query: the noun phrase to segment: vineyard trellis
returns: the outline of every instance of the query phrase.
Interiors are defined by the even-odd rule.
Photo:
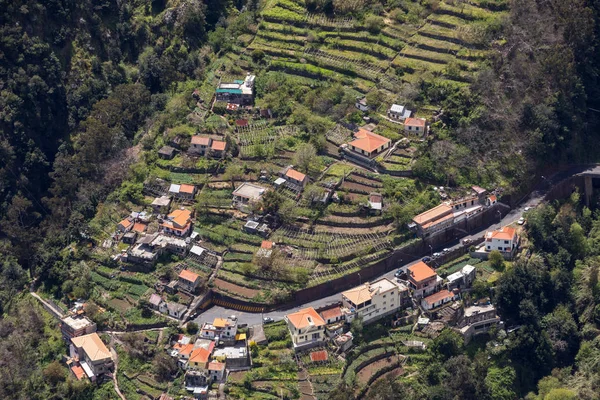
[[[337,124],[326,133],[326,138],[331,142],[340,145],[347,142],[351,138],[352,134],[350,130],[339,124]]]
[[[257,146],[274,147],[276,140],[283,137],[290,136],[294,136],[298,131],[297,127],[293,126],[283,126],[269,127],[266,125],[256,124],[238,128],[238,142],[240,146],[240,154],[242,157],[255,156]]]
[[[322,14],[306,13],[306,23],[310,25],[319,26],[325,26],[337,28],[354,28],[354,19],[349,17],[333,17],[335,18],[328,17]]]

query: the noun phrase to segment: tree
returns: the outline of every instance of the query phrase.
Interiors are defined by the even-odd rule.
[[[442,359],[446,360],[452,357],[459,355],[463,347],[463,340],[461,336],[452,329],[444,329],[437,338],[434,339],[430,347],[430,351],[436,356]]]
[[[500,251],[496,250],[492,250],[489,255],[489,258],[490,266],[496,270],[501,272],[504,271],[505,266],[505,262],[504,258],[500,252]]]
[[[307,174],[320,169],[320,160],[317,155],[315,147],[309,143],[304,143],[297,148],[293,158],[293,163],[296,169]]]
[[[186,331],[188,334],[193,335],[197,333],[199,328],[197,323],[191,322],[189,322],[186,327]]]
[[[515,383],[516,373],[512,367],[499,368],[493,367],[488,370],[488,373],[485,379],[485,385],[491,399],[494,400],[513,400],[517,398],[517,396],[513,388]]]
[[[564,388],[555,388],[557,389],[552,389],[544,398],[543,400],[574,400],[578,399],[577,393],[572,390]]]
[[[260,201],[260,208],[264,214],[276,214],[283,201],[282,196],[274,190],[267,190],[263,195]]]
[[[244,171],[242,167],[237,163],[229,163],[227,166],[223,175],[223,179],[227,181],[227,180],[231,182],[232,189],[235,188],[235,184],[234,186],[235,181],[239,180],[243,177],[244,173]]]
[[[396,380],[393,377],[389,376],[375,382],[369,390],[369,399],[378,400],[409,400],[414,397],[412,391],[404,384]]]
[[[153,359],[154,372],[156,376],[159,381],[169,381],[172,375],[178,370],[177,363],[174,358],[163,352],[159,352]]]
[[[452,394],[452,398],[461,399],[477,399],[477,384],[473,368],[472,363],[468,357],[464,355],[461,355],[449,358],[444,364],[444,367],[449,377],[441,384]]]
[[[53,362],[49,364],[45,369],[44,367],[43,373],[44,379],[48,382],[53,386],[57,385],[60,382],[64,381],[66,378],[66,371],[64,367],[57,361],[53,361]]]

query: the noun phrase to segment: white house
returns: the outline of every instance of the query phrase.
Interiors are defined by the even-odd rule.
[[[461,270],[447,276],[447,288],[450,292],[454,289],[462,289],[470,287],[475,279],[475,267],[471,265],[465,265]]]
[[[406,118],[404,122],[405,132],[412,133],[420,134],[421,135],[426,133],[427,129],[426,119],[420,118]]]
[[[365,112],[369,110],[369,106],[367,104],[366,97],[362,97],[364,98],[357,99],[356,104],[355,102],[355,107],[361,111]]]
[[[408,289],[405,285],[389,280],[391,279],[383,278],[371,283],[367,283],[346,291],[342,293],[342,304],[346,314],[346,319],[350,321],[358,316],[362,317],[363,323],[368,323],[390,314],[400,309],[404,300],[409,296]]]
[[[387,113],[389,118],[395,120],[403,121],[411,116],[412,112],[405,107],[404,105],[393,104],[390,108]]]
[[[222,319],[224,318],[215,318],[212,323],[205,323],[202,327],[200,333],[201,338],[209,339],[213,339],[218,336],[221,339],[227,339],[234,340],[237,333],[237,321],[230,318]]]
[[[438,307],[451,301],[455,299],[455,294],[445,289],[440,291],[422,299],[421,301],[421,305],[423,309],[428,310]]]
[[[323,343],[325,339],[325,326],[326,324],[322,317],[316,312],[314,308],[310,307],[294,313],[286,315],[285,319],[292,338],[293,344],[295,350],[305,349],[317,346]]]
[[[506,226],[498,230],[490,231],[486,232],[485,239],[485,250],[489,252],[490,251],[497,250],[505,254],[511,254],[517,249],[518,245],[518,237],[516,229],[512,227]]]

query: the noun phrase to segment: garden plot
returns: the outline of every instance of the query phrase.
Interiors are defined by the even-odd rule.
[[[277,139],[288,136],[294,136],[298,131],[297,127],[293,126],[282,126],[270,127],[266,125],[252,125],[238,128],[238,140],[240,147],[240,157],[252,157],[256,155],[257,151],[257,147],[261,147],[265,148],[270,147],[274,148],[275,142]]]
[[[389,250],[392,244],[383,242],[376,245],[373,249],[374,253],[346,263],[323,265],[319,265],[313,272],[309,280],[311,286],[326,282],[358,270],[367,265],[380,260],[388,256]]]
[[[346,143],[350,140],[352,136],[352,132],[350,130],[339,124],[337,124],[326,133],[326,138],[331,142],[339,146],[340,145]]]
[[[319,49],[307,48],[304,52],[304,57],[312,57],[325,63],[325,64],[344,69],[353,71],[358,74],[374,81],[376,81],[379,76],[384,74],[385,71],[381,68],[374,66],[374,65],[358,59],[353,59],[337,55],[333,55]]]
[[[322,14],[306,13],[306,24],[309,25],[319,27],[324,27],[348,29],[354,29],[354,22],[353,18],[347,17],[336,17],[334,18],[328,17]]]

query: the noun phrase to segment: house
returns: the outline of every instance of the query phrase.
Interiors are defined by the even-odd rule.
[[[206,369],[209,360],[211,355],[211,348],[210,350],[203,347],[198,347],[193,350],[190,355],[187,366],[188,369]]]
[[[372,192],[369,196],[368,203],[371,213],[376,214],[381,214],[383,206],[383,198],[381,194],[379,193]]]
[[[208,386],[210,382],[210,379],[208,371],[203,369],[201,370],[192,370],[186,370],[184,381],[185,387],[187,391],[192,392],[195,399],[203,399],[203,400],[208,398]]]
[[[167,303],[167,312],[169,316],[179,319],[181,319],[185,313],[187,309],[188,308],[184,305],[176,303],[170,302],[171,303]]]
[[[349,143],[341,146],[343,150],[348,149],[354,153],[370,159],[380,154],[391,146],[391,140],[382,136],[364,129],[360,129],[354,136],[355,139]]]
[[[420,299],[429,295],[437,291],[442,283],[442,279],[437,275],[435,271],[422,261],[417,262],[419,263],[413,265],[408,268],[408,283],[413,292],[413,298]]]
[[[99,337],[97,333],[93,333],[71,338],[71,355],[77,357],[79,365],[84,371],[88,378],[92,381],[96,381],[97,378],[111,371],[114,365],[111,353]]]
[[[161,297],[161,296],[155,293],[150,296],[148,302],[151,308],[158,311],[162,313],[168,313],[167,304]]]
[[[462,289],[470,287],[475,279],[476,275],[475,276],[476,271],[474,266],[470,265],[465,265],[461,270],[447,276],[447,283],[446,285],[448,290],[451,291],[455,289]]]
[[[96,332],[97,327],[95,323],[85,316],[76,314],[74,315],[65,317],[61,321],[60,326],[62,335],[64,339],[68,341],[72,338],[89,334]]]
[[[207,371],[208,369],[210,375],[210,379],[213,381],[218,381],[216,382],[222,381],[224,376],[225,370],[225,363],[217,362],[218,361],[214,361],[209,363],[208,362]]]
[[[178,287],[182,290],[192,293],[194,292],[200,283],[201,277],[197,274],[187,269],[183,269],[178,277]]]
[[[151,204],[154,213],[159,214],[164,214],[168,212],[171,201],[171,200],[169,196],[159,196],[161,197],[156,197]]]
[[[519,242],[519,238],[516,229],[509,226],[505,226],[498,230],[490,231],[486,232],[485,237],[485,249],[488,253],[493,250],[498,250],[506,257],[512,257],[517,249]]]
[[[213,140],[211,144],[211,153],[210,151],[211,156],[218,158],[222,158],[225,156],[226,152],[228,146],[226,141],[217,140]]]
[[[216,100],[239,105],[249,105],[253,104],[255,75],[248,74],[244,80],[236,80],[232,83],[221,83],[216,90]]]
[[[188,153],[196,154],[202,156],[206,155],[210,148],[212,141],[211,137],[206,136],[202,136],[194,135],[191,139],[190,146],[188,149]]]
[[[362,317],[363,323],[369,323],[395,312],[399,309],[409,296],[408,289],[404,284],[396,282],[386,278],[382,278],[371,283],[366,283],[342,293],[342,306],[346,315],[346,320],[349,322],[358,316]]]
[[[258,202],[260,200],[266,189],[258,185],[252,184],[253,183],[244,182],[237,188],[236,188],[232,194],[233,198],[233,205],[240,209],[246,210],[250,204]]]
[[[360,110],[360,111],[365,112],[369,110],[369,106],[367,104],[366,96],[362,98],[358,98],[355,104],[355,107]]]
[[[124,261],[131,263],[147,265],[154,265],[159,255],[168,250],[169,251],[184,256],[187,252],[188,246],[186,241],[180,238],[172,236],[167,236],[159,233],[155,233],[150,235],[146,235],[139,239],[136,244],[128,249]]]
[[[434,308],[438,307],[451,301],[455,299],[455,294],[445,289],[421,299],[421,307],[426,310],[430,310]]]
[[[235,344],[228,346],[216,348],[213,353],[213,357],[216,361],[225,362],[227,370],[232,371],[246,370],[250,368],[250,359],[246,340],[234,342]]]
[[[418,134],[423,135],[427,133],[427,128],[426,119],[420,118],[406,118],[404,122],[405,132]]]
[[[497,196],[495,195],[489,195],[486,200],[486,204],[487,206],[491,206],[497,203]]]
[[[333,342],[339,349],[339,351],[344,352],[348,350],[353,344],[353,337],[352,332],[348,332],[341,335],[336,336],[333,340]]]
[[[176,149],[170,146],[166,145],[160,148],[158,152],[158,157],[162,159],[170,160],[175,156],[176,150]]]
[[[392,104],[392,105],[388,111],[387,114],[390,119],[399,121],[403,121],[411,116],[412,112],[405,107],[404,105]]]
[[[221,340],[225,340],[234,341],[237,333],[237,321],[233,319],[229,318],[224,319],[222,318],[215,318],[212,323],[204,323],[201,329],[200,333],[200,337],[208,339],[214,339],[218,337]]]
[[[325,326],[326,324],[322,317],[312,307],[308,307],[297,312],[285,316],[285,320],[291,335],[294,349],[297,351],[302,349],[306,349],[320,345],[325,339]]]
[[[128,231],[130,232],[125,233],[122,238],[123,243],[128,244],[134,244],[137,238],[137,232],[133,231]]]
[[[292,168],[292,166],[288,166],[282,170],[280,174],[281,178],[279,179],[284,179],[285,181],[284,183],[288,186],[304,188],[308,182],[308,177],[304,174]],[[277,180],[276,183],[277,185]]]
[[[194,185],[184,184],[171,184],[169,190],[169,194],[174,197],[181,200],[193,200],[196,193],[196,188]]]
[[[146,232],[148,226],[146,223],[140,222],[136,222],[133,227],[132,230],[134,232],[138,233],[142,233]]]
[[[318,312],[326,323],[327,325],[335,323],[344,320],[344,316],[340,306],[335,304],[334,306],[322,308],[323,309],[318,309]]]
[[[161,227],[165,233],[173,235],[182,237],[187,236],[190,231],[192,226],[191,217],[191,211],[184,209],[178,209],[180,210],[175,210],[169,214],[165,220],[160,224]]]
[[[466,345],[473,336],[486,332],[494,326],[501,324],[501,319],[497,316],[495,307],[490,304],[486,305],[482,305],[466,307],[462,318],[457,325],[458,330],[462,335]]]
[[[263,257],[267,258],[271,256],[273,252],[274,246],[274,242],[266,240],[263,240],[259,249],[256,254],[259,257]]]
[[[129,232],[133,227],[134,223],[133,219],[132,219],[128,217],[128,218],[123,219],[117,226],[118,231],[119,231],[123,233]]]
[[[414,217],[412,221],[417,230],[418,235],[421,237],[428,237],[437,233],[442,232],[450,227],[454,224],[454,215],[453,208],[449,205],[444,203],[437,206]]]

